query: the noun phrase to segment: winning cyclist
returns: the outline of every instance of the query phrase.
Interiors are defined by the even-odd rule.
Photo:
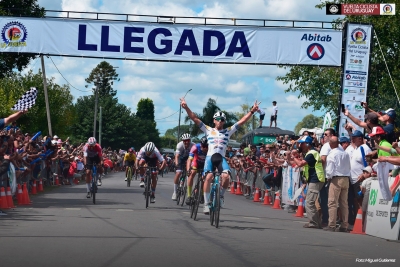
[[[187,173],[189,173],[191,167],[192,169],[188,177],[188,182],[187,193],[188,197],[186,201],[186,205],[190,205],[192,196],[191,197],[193,183],[193,179],[199,169],[204,169],[204,165],[206,156],[208,151],[208,141],[206,137],[202,137],[199,143],[192,147],[190,151],[189,156],[187,163]]]
[[[225,158],[224,158],[230,136],[237,131],[239,127],[249,120],[258,109],[259,103],[255,102],[251,108],[249,113],[245,115],[237,122],[233,126],[223,129],[224,124],[226,117],[224,113],[220,112],[215,113],[213,117],[215,126],[215,128],[205,125],[189,108],[184,98],[180,99],[182,108],[185,109],[190,119],[193,120],[206,135],[208,140],[209,148],[205,162],[204,172],[207,173],[206,180],[204,184],[204,204],[203,211],[205,214],[209,214],[209,208],[208,204],[210,195],[211,183],[213,176],[212,172],[217,168],[221,175],[222,182],[221,180],[222,189],[220,194],[221,198],[220,202],[222,207],[224,204],[224,194],[229,184],[229,166]]]
[[[136,164],[143,168],[146,163],[148,167],[158,167],[162,171],[166,165],[166,162],[162,156],[159,151],[152,142],[147,142],[140,150],[137,157]],[[152,193],[150,197],[150,202],[155,204],[155,193],[157,182],[157,171],[151,173],[152,183]],[[140,167],[140,173],[141,180],[140,187],[144,187],[144,175],[145,169]],[[158,164],[161,163],[161,166]],[[138,168],[138,166],[135,167]]]
[[[102,172],[102,164],[103,166],[102,157],[102,150],[100,146],[94,137],[90,137],[85,145],[83,149],[84,155],[84,164],[86,168],[86,180],[87,194],[87,198],[90,198],[91,178],[92,180],[91,171],[92,173],[93,164],[97,164],[97,171],[100,175]],[[101,181],[99,177],[98,185],[101,185]]]
[[[134,173],[135,168],[134,168],[136,160],[136,155],[134,151],[134,150],[133,146],[132,148],[129,148],[127,153],[125,155],[123,161],[123,166],[125,166],[126,170],[125,172],[126,176],[125,181],[127,181],[127,176],[128,166],[132,167],[131,168],[132,176]]]
[[[182,141],[177,144],[176,152],[175,153],[175,157],[176,173],[174,179],[174,191],[172,196],[172,200],[176,201],[176,192],[178,187],[179,179],[180,175],[182,171],[186,166],[187,159],[189,158],[189,153],[192,147],[195,146],[195,143],[191,142],[191,138],[190,134],[186,133],[181,136]]]

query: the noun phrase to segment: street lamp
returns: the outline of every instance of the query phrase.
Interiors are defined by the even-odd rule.
[[[179,143],[180,134],[180,130],[181,114],[181,103],[180,105],[179,114],[178,129],[177,143]],[[183,98],[183,100],[186,96],[192,89],[189,89],[186,93]]]

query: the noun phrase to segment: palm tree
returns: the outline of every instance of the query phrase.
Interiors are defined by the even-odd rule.
[[[209,99],[206,105],[203,109],[203,113],[199,114],[194,112],[199,119],[207,125],[211,126],[215,126],[213,124],[213,115],[218,111],[222,111],[226,116],[225,128],[231,126],[238,121],[238,120],[237,116],[233,113],[222,110],[216,105],[216,100],[209,98]],[[193,129],[192,127],[191,135],[196,136],[202,133],[202,132],[197,125],[194,125]],[[185,118],[185,122],[191,121],[190,120],[190,119],[187,115]]]

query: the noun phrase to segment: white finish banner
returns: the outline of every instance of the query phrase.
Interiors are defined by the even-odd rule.
[[[51,18],[22,18],[0,17],[0,29],[2,29],[0,44],[0,52],[13,52],[85,57],[170,61],[200,62],[219,63],[278,64],[333,66],[341,66],[342,32],[330,29],[271,28],[263,27],[187,25],[105,21],[85,20],[74,20]]]
[[[295,193],[298,188],[299,188],[300,174],[300,168],[294,168],[290,166],[288,167],[283,169],[282,174],[282,203],[289,205],[295,205],[299,204],[294,201],[298,199],[294,199]]]
[[[399,215],[400,193],[400,189],[397,189],[396,193],[392,200],[387,201],[383,198],[379,183],[376,179],[371,184],[368,206],[367,217],[366,234],[386,239],[393,240],[400,240],[400,219]],[[389,178],[389,187],[393,184],[395,178]]]
[[[363,121],[364,119],[365,111],[360,102],[366,102],[368,80],[369,64],[369,60],[371,48],[372,25],[354,24],[349,23],[347,26],[346,53],[344,67],[342,85],[342,97],[341,101],[353,116]],[[347,132],[344,128],[347,119],[342,112],[341,117],[339,131],[339,136],[348,136]],[[363,132],[365,130],[358,126],[353,123],[353,124],[359,131]]]

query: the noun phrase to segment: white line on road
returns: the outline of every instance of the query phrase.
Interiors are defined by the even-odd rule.
[[[131,209],[118,209],[115,211],[134,211]]]
[[[249,219],[259,220],[261,218],[253,217],[244,217],[242,218]]]
[[[81,210],[81,208],[65,208],[65,210]]]

